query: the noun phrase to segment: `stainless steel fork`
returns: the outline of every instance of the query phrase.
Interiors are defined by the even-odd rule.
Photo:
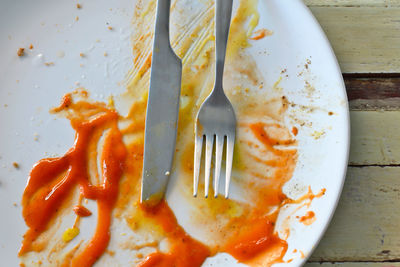
[[[223,77],[225,57],[230,24],[233,0],[216,0],[215,24],[216,46],[216,73],[215,82],[213,90],[201,106],[197,116],[195,127],[195,144],[194,167],[194,196],[197,196],[203,141],[205,139],[206,146],[205,157],[205,197],[208,197],[210,178],[212,154],[214,143],[214,139],[216,140],[215,157],[214,190],[214,196],[217,197],[218,193],[219,181],[221,169],[222,156],[225,139],[226,137],[226,162],[225,197],[228,199],[235,139],[236,121],[234,110],[229,100],[226,96],[223,89]]]

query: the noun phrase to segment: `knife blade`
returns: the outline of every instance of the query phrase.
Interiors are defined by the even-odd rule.
[[[169,28],[170,0],[158,0],[157,4],[155,28],[149,90],[146,117],[145,129],[144,152],[144,158],[141,189],[141,203],[148,205],[156,205],[164,196],[171,171],[174,156],[176,139],[181,84],[182,66],[181,60],[174,52],[170,45],[169,32]]]

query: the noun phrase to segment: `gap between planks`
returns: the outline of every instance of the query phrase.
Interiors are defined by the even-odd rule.
[[[400,160],[400,74],[389,75],[367,74],[343,74],[344,78],[348,97],[350,101],[351,137],[351,145],[349,162],[350,166],[400,166]]]
[[[343,74],[348,98],[350,102],[350,110],[400,110],[400,73],[386,74],[379,74],[375,73],[373,74]]]

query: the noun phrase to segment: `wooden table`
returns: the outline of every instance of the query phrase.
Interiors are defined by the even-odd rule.
[[[304,0],[324,29],[335,51],[342,69],[350,103],[351,125],[351,148],[349,166],[343,193],[337,210],[328,231],[306,265],[308,267],[320,266],[379,267],[400,266],[400,0]]]

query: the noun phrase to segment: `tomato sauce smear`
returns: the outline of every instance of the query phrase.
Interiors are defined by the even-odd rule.
[[[159,224],[160,224],[171,244],[171,248],[169,253],[156,252],[149,255],[137,266],[139,267],[151,267],[155,266],[160,267],[169,267],[173,266],[180,267],[192,267],[201,266],[205,259],[211,254],[208,247],[190,237],[178,223],[173,212],[164,199],[160,203],[153,207],[146,206],[142,205],[142,208],[145,213],[145,216],[154,219]]]
[[[67,201],[75,190],[79,189],[80,197],[97,201],[98,210],[96,230],[90,240],[72,254],[64,266],[81,267],[91,267],[106,252],[110,239],[114,208],[119,195],[120,180],[124,173],[129,172],[127,158],[129,150],[123,143],[123,132],[118,129],[119,114],[100,103],[91,103],[84,101],[74,102],[71,95],[66,95],[59,107],[52,110],[56,112],[65,112],[70,120],[72,126],[76,133],[73,147],[62,157],[44,159],[35,164],[31,172],[22,198],[23,216],[28,227],[19,252],[21,256],[31,251],[40,251],[35,244],[40,235],[48,230],[52,220],[59,216],[59,210],[62,204]],[[215,247],[208,246],[192,238],[179,224],[173,212],[165,200],[154,206],[140,205],[139,209],[146,218],[160,226],[169,245],[169,251],[156,251],[146,256],[137,266],[142,267],[200,267],[207,258],[221,252],[227,252],[240,262],[251,264],[254,260],[271,254],[274,262],[282,262],[287,249],[287,242],[279,237],[275,230],[276,214],[265,216],[263,207],[270,204],[279,205],[288,199],[282,192],[282,186],[290,176],[291,170],[280,167],[269,179],[276,180],[276,190],[272,190],[267,196],[258,198],[260,202],[252,213],[236,218],[235,227],[231,229],[227,228],[227,238]],[[265,129],[268,125],[261,123],[253,123],[249,128],[257,140],[280,161],[287,161],[294,156],[295,151],[277,149],[275,145],[292,145],[294,140],[281,140],[271,137]],[[99,182],[94,184],[89,167],[90,143],[98,143],[103,134],[103,140],[100,161],[101,170]],[[79,204],[71,207],[78,217],[90,216],[92,212]]]
[[[115,111],[108,109],[101,105],[84,102],[73,103],[69,94],[64,97],[60,106],[54,109],[55,113],[68,109],[89,111],[90,118],[79,116],[71,118],[71,124],[76,132],[74,145],[63,157],[43,159],[36,163],[30,173],[29,179],[22,198],[23,214],[24,219],[29,229],[25,233],[19,253],[20,256],[35,249],[34,243],[40,235],[48,229],[50,221],[56,217],[60,206],[67,199],[74,189],[78,186],[82,197],[97,201],[98,211],[97,227],[93,236],[84,249],[72,259],[71,266],[83,267],[92,266],[105,251],[110,239],[110,229],[113,208],[118,197],[119,181],[124,169],[126,154],[126,149],[122,141],[122,136],[117,125],[119,115]],[[97,130],[108,130],[105,136],[101,157],[102,175],[101,183],[97,185],[91,184],[88,169],[88,145],[95,134]]]

